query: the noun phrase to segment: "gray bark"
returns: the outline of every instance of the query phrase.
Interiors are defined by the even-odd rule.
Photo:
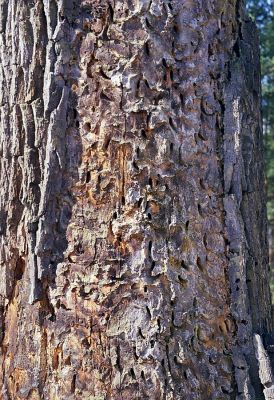
[[[0,0],[0,292],[0,379],[1,399],[85,399],[89,400],[166,399],[264,399],[253,341],[254,332],[262,336],[271,333],[271,317],[260,101],[260,84],[258,42],[255,26],[246,16],[242,2],[234,0],[151,0]]]
[[[274,392],[273,375],[271,367],[270,359],[264,347],[262,339],[260,335],[256,334],[255,333],[254,341],[255,351],[256,357],[258,361],[259,367],[259,372],[260,380],[264,387],[264,395],[266,400],[273,400],[274,398]]]

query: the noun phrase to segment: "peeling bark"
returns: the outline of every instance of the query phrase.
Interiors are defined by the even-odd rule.
[[[264,347],[261,336],[257,334],[254,336],[254,340],[255,352],[258,362],[259,366],[259,372],[260,380],[262,384],[264,387],[264,395],[266,400],[270,400],[274,399],[274,390],[273,377],[270,360],[268,355],[264,348]]]
[[[263,335],[271,332],[271,322],[260,99],[258,40],[255,27],[246,15],[241,1],[205,0],[172,1],[160,0],[0,0],[0,7],[0,169],[0,364],[1,399],[124,399],[264,399],[253,341],[254,333]]]

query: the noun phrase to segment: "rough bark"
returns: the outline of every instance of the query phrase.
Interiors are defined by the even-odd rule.
[[[270,359],[265,349],[261,338],[259,334],[255,334],[254,339],[255,353],[258,361],[259,367],[259,372],[260,380],[264,387],[264,392],[265,400],[273,400],[274,398],[274,391],[273,376],[271,366]]]
[[[241,1],[231,0],[109,0],[0,0],[0,147],[1,151],[0,190],[0,303],[1,321],[0,386],[2,399],[124,399],[261,399],[263,395],[253,341],[254,332],[263,335],[271,332],[271,321],[260,105],[260,84],[257,34],[254,25],[246,16]]]

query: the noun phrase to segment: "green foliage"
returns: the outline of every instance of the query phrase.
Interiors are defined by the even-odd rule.
[[[256,22],[258,27],[260,28],[264,26],[269,16],[271,15],[273,6],[272,1],[266,0],[247,0],[247,8],[249,12],[249,13]]]

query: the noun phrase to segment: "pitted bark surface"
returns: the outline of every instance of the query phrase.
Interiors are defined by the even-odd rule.
[[[47,1],[1,0],[0,59],[0,143],[1,147],[0,194],[0,313],[1,353],[0,386],[2,399],[84,399],[88,400],[175,399],[259,399],[262,393],[252,339],[253,332],[266,333],[270,328],[270,302],[268,280],[265,205],[261,142],[259,73],[257,37],[239,2],[218,0],[125,0],[51,0]]]

